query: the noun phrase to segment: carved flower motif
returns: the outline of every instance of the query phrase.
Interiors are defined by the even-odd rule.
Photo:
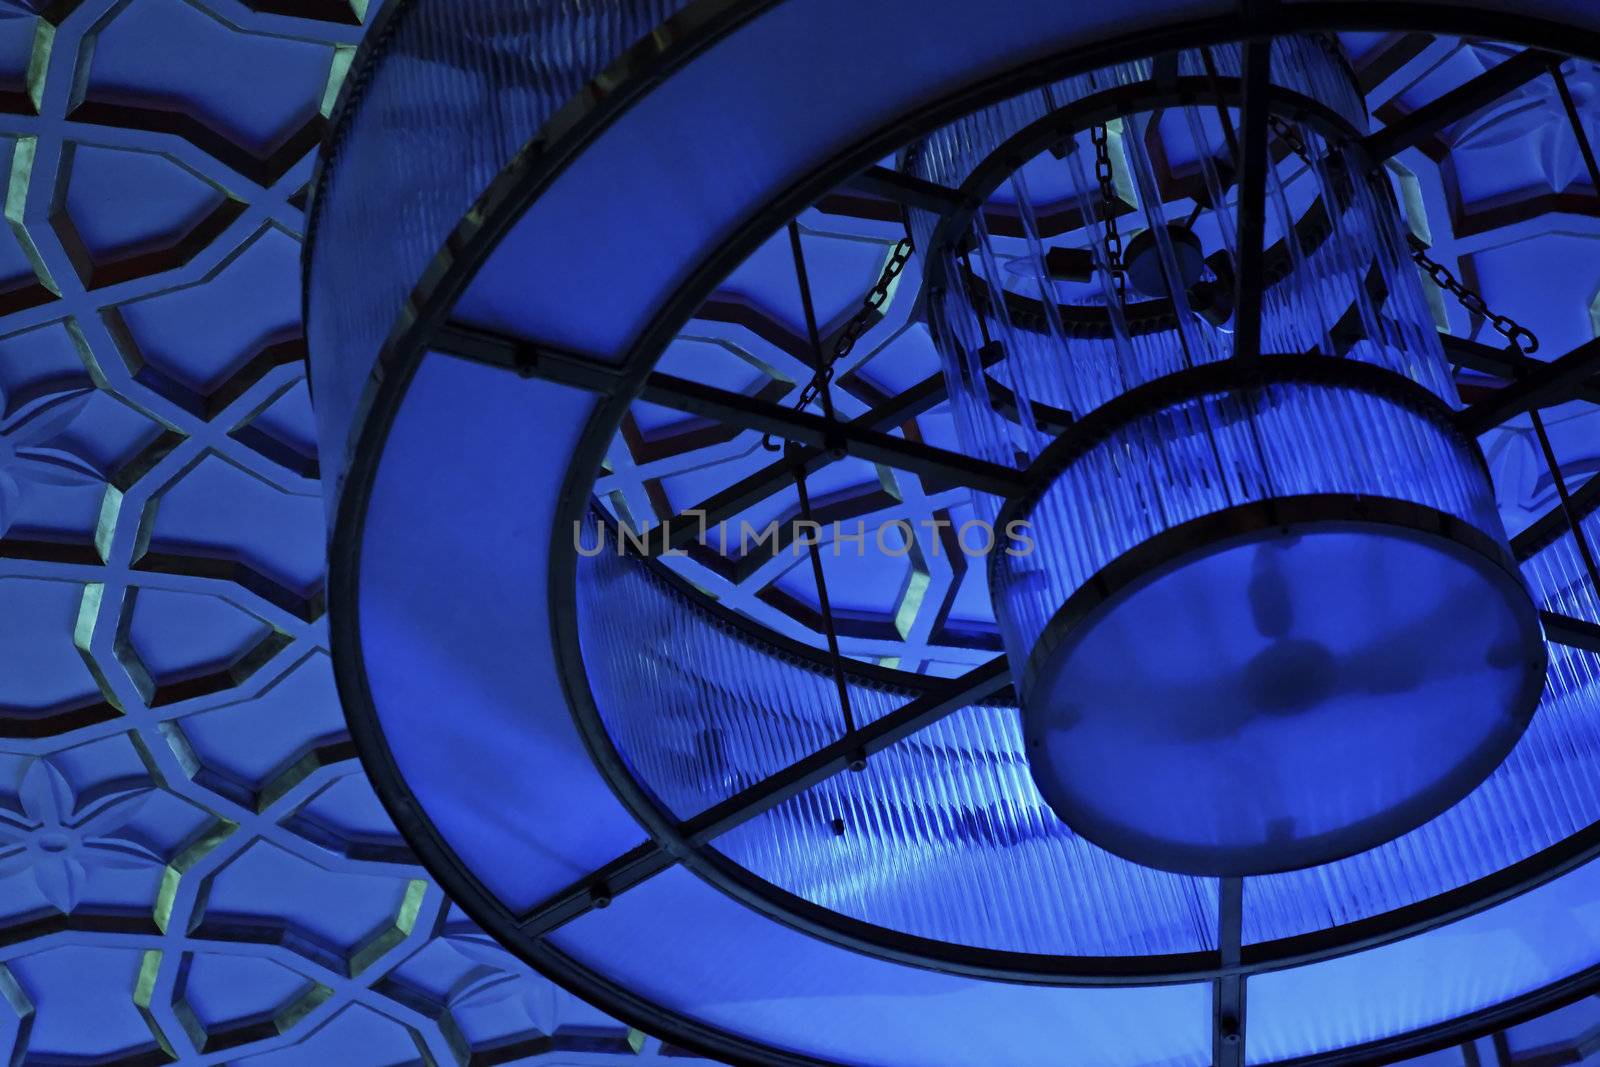
[[[61,772],[44,758],[34,758],[24,766],[19,783],[20,814],[0,807],[0,878],[28,871],[47,900],[60,911],[69,912],[77,905],[88,872],[99,869],[160,867],[165,862],[147,846],[120,833],[140,811],[154,789],[147,787],[122,791],[97,799],[80,810],[77,795]]]
[[[50,445],[81,412],[94,390],[88,387],[47,394],[22,404],[9,413],[4,391],[0,389],[0,536],[8,529],[24,492],[31,487],[65,487],[98,484],[105,480],[92,464],[68,451]]]

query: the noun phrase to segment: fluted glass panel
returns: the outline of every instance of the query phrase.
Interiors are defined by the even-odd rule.
[[[591,513],[581,534],[581,546],[605,546],[598,554],[579,559],[578,630],[593,697],[607,730],[633,776],[675,815],[686,819],[842,737],[844,721],[834,677],[816,662],[756,637],[725,614],[713,612],[640,559],[617,553],[614,527],[602,535],[598,517]],[[869,723],[914,698],[916,692],[853,679],[848,686],[855,723]]]
[[[309,342],[322,357],[312,365],[322,467],[335,502],[345,471],[348,442],[342,439],[366,388],[377,358],[414,287],[472,205],[545,122],[627,49],[687,3],[683,0],[413,0],[384,13],[382,24],[365,45],[373,59],[351,69],[350,103],[335,126],[312,207],[307,261]]]
[[[1133,418],[1111,429],[1051,481],[1027,515],[1036,549],[1028,554],[991,556],[991,580],[1002,631],[1014,663],[1024,664],[1061,605],[1113,560],[1163,531],[1230,507],[1270,499],[1333,493],[1405,501],[1436,509],[1493,535],[1499,524],[1487,477],[1469,442],[1434,415],[1421,413],[1405,400],[1351,385],[1286,382],[1206,395]]]
[[[1600,821],[1600,782],[1592,772],[1600,758],[1600,657],[1551,644],[1548,683],[1542,704],[1516,748],[1479,788],[1454,807],[1423,827],[1357,856],[1305,870],[1247,879],[1244,888],[1244,939],[1249,943],[1289,937],[1367,918],[1476,881],[1531,856]]]
[[[1016,708],[973,705],[874,756],[865,772],[832,778],[713,842],[715,848],[761,877],[826,908],[900,933],[997,950],[1075,956],[1143,955],[1193,952],[1216,947],[1216,882],[1150,870],[1109,854],[1072,833],[1042,800],[1029,774]]]

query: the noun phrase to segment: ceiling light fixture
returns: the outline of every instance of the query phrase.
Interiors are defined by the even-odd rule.
[[[313,380],[332,530],[330,612],[340,688],[362,757],[397,824],[451,896],[512,951],[612,1013],[674,1042],[738,1064],[1032,1064],[1071,1059],[1109,1065],[1363,1061],[1415,1055],[1572,996],[1600,978],[1600,938],[1577,915],[1600,888],[1600,801],[1551,770],[1600,752],[1587,702],[1600,622],[1552,593],[1596,579],[1577,504],[1508,544],[1475,437],[1530,410],[1568,399],[1600,366],[1591,347],[1543,364],[1522,351],[1442,350],[1381,164],[1538,77],[1560,81],[1562,55],[1528,49],[1377,126],[1330,33],[1355,29],[1476,35],[1600,57],[1600,15],[1559,0],[1496,4],[1143,0],[1120,5],[1017,3],[1001,15],[960,0],[544,4],[528,0],[394,0],[357,58],[317,182],[306,274]],[[584,551],[627,518],[593,491],[612,441],[637,402],[727,428],[767,464],[712,491],[704,519],[737,521],[787,491],[802,521],[827,517],[820,471],[859,459],[937,487],[964,486],[986,522],[1029,524],[1033,552],[989,554],[989,587],[1006,653],[951,679],[847,656],[815,546],[816,641],[798,641],[709,596],[656,559],[685,541],[656,527],[624,553]],[[871,315],[826,338],[797,214],[831,194],[867,201],[906,223],[922,268],[884,276],[867,309],[920,280],[944,372],[844,417],[828,354],[849,350]],[[729,274],[764,248],[790,263],[817,411],[657,366],[669,345]],[[1511,929],[1534,950],[1486,976],[1462,962]],[[1507,384],[1463,406],[1450,363],[1489,370]],[[942,446],[896,428],[941,409],[959,430]],[[1570,130],[1600,185],[1582,121]]]

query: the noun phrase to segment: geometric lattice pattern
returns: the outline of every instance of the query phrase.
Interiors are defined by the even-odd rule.
[[[323,523],[297,296],[306,189],[328,110],[376,3],[363,0],[0,0],[0,164],[9,176],[0,241],[0,1058],[12,1064],[634,1064],[673,1054],[532,975],[452,908],[406,850],[356,764],[333,687],[323,615]],[[1593,334],[1600,278],[1529,278],[1554,244],[1595,240],[1594,198],[1571,155],[1541,134],[1550,102],[1529,98],[1486,118],[1436,158],[1414,151],[1405,161],[1440,256],[1505,304],[1525,285],[1569,284],[1582,315],[1533,324],[1555,353]],[[857,603],[838,602],[853,653],[930,670],[956,669],[994,654],[979,574],[962,571],[960,556],[924,540],[897,571],[854,586]],[[695,503],[740,465],[766,463],[757,439],[684,424],[641,405],[614,449],[600,492],[640,525]],[[808,376],[798,306],[757,258],[667,357],[714,364],[771,399],[793,394]],[[824,318],[841,323],[876,275],[899,224],[838,200],[803,217]],[[849,416],[936,369],[911,287],[898,296],[838,379]],[[963,494],[869,467],[838,464],[811,489],[821,518],[952,518]],[[1600,1011],[1589,1000],[1433,1063],[1572,1063],[1600,1046]],[[746,570],[694,556],[681,566],[700,584],[796,633],[807,631],[808,571],[780,563]],[[1399,108],[1436,70],[1495,61],[1493,49],[1411,38],[1367,42],[1359,57]],[[1550,502],[1514,426],[1490,451],[1512,504],[1538,515]],[[1478,186],[1465,154],[1532,138],[1540,171],[1501,175],[1514,189]],[[1600,457],[1574,445],[1563,452],[1575,477],[1594,472]],[[930,442],[948,444],[951,430],[936,412],[913,427]],[[1452,331],[1471,337],[1481,328],[1441,301]],[[1595,93],[1587,73],[1574,75],[1574,92]]]
[[[10,175],[0,238],[0,1064],[353,1064],[638,1063],[661,1055],[659,1043],[608,1019],[533,974],[481,934],[425,876],[386,817],[356,762],[334,689],[323,614],[324,519],[303,357],[298,284],[305,195],[324,121],[374,5],[358,0],[95,0],[47,6],[0,0],[0,163]]]

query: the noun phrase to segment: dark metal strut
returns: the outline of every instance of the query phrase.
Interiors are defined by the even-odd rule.
[[[1422,143],[1445,128],[1469,116],[1537,77],[1546,70],[1551,55],[1537,50],[1527,50],[1512,57],[1370,135],[1365,142],[1369,157],[1375,161],[1385,160]]]
[[[1562,402],[1571,398],[1600,371],[1600,339],[1595,339],[1548,363],[1531,360],[1517,365],[1526,370],[1509,385],[1460,412],[1457,422],[1465,432],[1477,436],[1524,412]]]
[[[1215,981],[1213,989],[1213,1067],[1244,1067],[1245,979],[1241,973],[1225,973]],[[1243,913],[1243,880],[1235,877],[1219,879],[1218,944],[1221,966],[1225,972],[1239,966],[1241,960]]]
[[[1270,102],[1271,40],[1249,41],[1244,51],[1240,178],[1236,223],[1237,289],[1233,356],[1236,360],[1260,357],[1264,276],[1265,199],[1269,164],[1268,141]]]
[[[676,826],[667,839],[652,839],[558,892],[518,919],[519,929],[538,937],[598,907],[606,907],[614,897],[682,860],[693,862],[696,849],[827,779],[852,768],[861,761],[963,708],[987,698],[1011,684],[1010,664],[1002,655],[869,723]]]
[[[1028,486],[1025,477],[1016,469],[891,435],[854,422],[841,423],[739,393],[657,372],[648,375],[639,399],[742,429],[771,434],[801,445],[910,472],[944,483],[963,485],[1002,497],[1018,494]],[[624,387],[619,371],[597,360],[451,322],[435,332],[431,351],[507,369],[529,378],[538,378],[600,394],[613,394]]]

